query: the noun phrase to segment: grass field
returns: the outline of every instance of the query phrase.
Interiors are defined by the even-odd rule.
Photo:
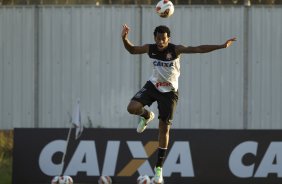
[[[10,158],[11,159],[6,159],[1,161],[0,166],[0,184],[11,184],[12,182],[12,159]]]
[[[6,131],[0,130],[0,184],[11,184],[12,182],[12,160],[13,142],[13,131]]]

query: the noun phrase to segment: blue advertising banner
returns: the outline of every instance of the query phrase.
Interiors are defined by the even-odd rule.
[[[50,183],[53,177],[61,174],[71,176],[75,183],[97,183],[98,178],[102,175],[111,177],[114,183],[126,184],[135,183],[139,175],[147,175],[151,177],[155,174],[153,171],[157,153],[158,143],[157,138],[159,132],[155,129],[149,129],[141,134],[137,134],[135,129],[85,129],[83,133],[79,139],[75,140],[74,130],[71,135],[70,140],[67,145],[68,129],[42,129],[24,128],[22,129],[15,129],[14,136],[13,175],[13,184],[32,183],[36,184],[45,183]],[[178,130],[172,129],[170,133],[170,142],[167,155],[164,163],[163,170],[164,179],[166,184],[215,184],[248,184],[252,183],[257,184],[282,184],[282,130]],[[65,152],[65,159],[62,164],[62,159]]]

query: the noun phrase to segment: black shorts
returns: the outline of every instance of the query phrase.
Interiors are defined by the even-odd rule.
[[[178,99],[178,91],[176,92],[170,91],[172,92],[166,92],[162,93],[156,89],[152,82],[148,81],[139,92],[138,91],[132,99],[141,103],[145,106],[146,105],[150,106],[153,102],[157,101],[158,106],[159,114],[158,118],[169,124],[171,124],[176,107]]]

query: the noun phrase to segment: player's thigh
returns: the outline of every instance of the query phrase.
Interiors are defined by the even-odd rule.
[[[156,90],[152,83],[151,82],[147,82],[143,87],[143,88],[138,91],[132,98],[131,100],[134,105],[136,101],[140,103],[144,106],[148,105],[149,107],[155,100],[154,95]]]
[[[178,93],[176,92],[170,92],[168,93],[164,93],[160,99],[158,100],[159,118],[160,119],[164,122],[168,124],[172,124],[171,123],[173,119],[177,104],[178,100]]]

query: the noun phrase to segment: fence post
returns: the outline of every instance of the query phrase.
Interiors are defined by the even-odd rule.
[[[248,45],[249,39],[249,23],[250,15],[249,17],[250,11],[250,5],[249,0],[245,0],[244,15],[244,50],[243,57],[244,55],[243,72],[243,128],[246,129],[248,128],[248,124],[249,118],[248,114],[249,110],[249,106],[248,102],[249,98],[248,94],[249,92],[249,62],[250,64],[249,57],[249,43]]]
[[[39,127],[39,9],[38,5],[35,5],[34,20],[34,59],[34,127],[37,128]]]

